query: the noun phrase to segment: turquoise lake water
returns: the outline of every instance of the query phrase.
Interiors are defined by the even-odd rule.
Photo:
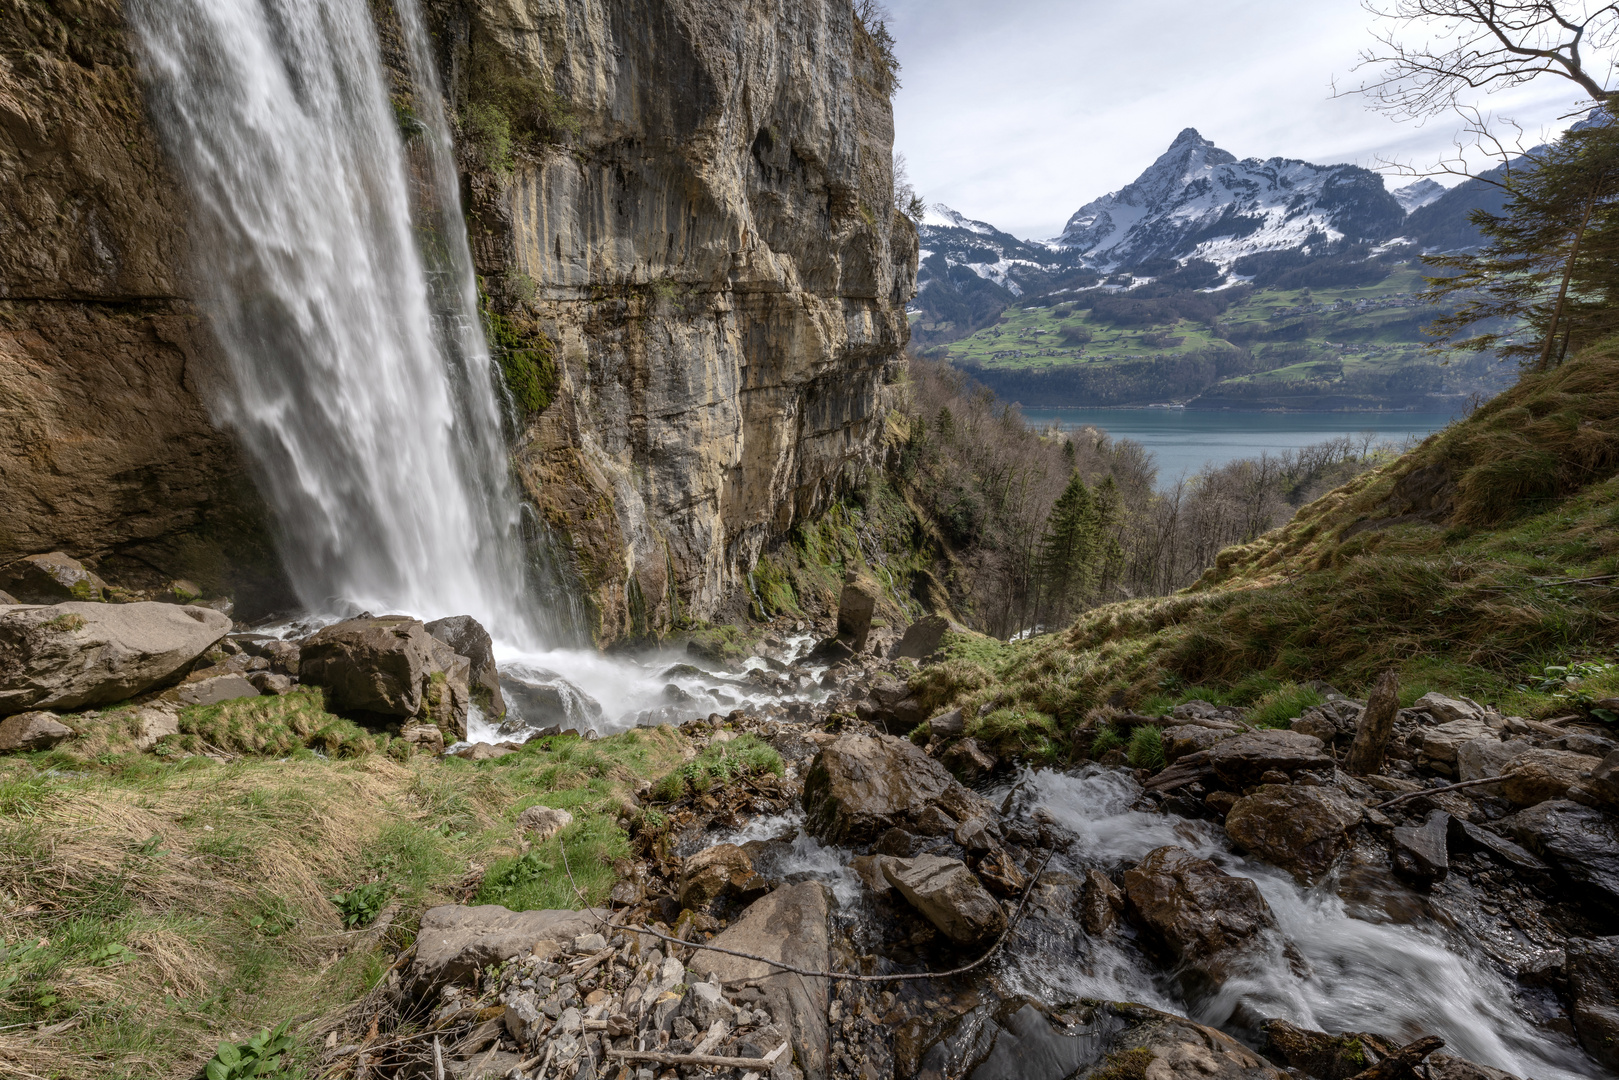
[[[1040,428],[1054,423],[1066,428],[1092,426],[1105,430],[1115,438],[1127,438],[1145,445],[1157,462],[1159,488],[1171,485],[1182,476],[1191,476],[1207,465],[1294,449],[1347,434],[1374,432],[1383,440],[1397,442],[1411,436],[1421,438],[1445,426],[1454,417],[1447,413],[1390,412],[1386,413],[1279,413],[1141,408],[1137,409],[1027,408],[1022,411],[1030,424]]]

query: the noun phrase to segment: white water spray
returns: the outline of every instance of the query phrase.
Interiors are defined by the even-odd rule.
[[[129,0],[154,117],[192,199],[191,238],[213,325],[228,358],[232,386],[213,402],[218,420],[240,436],[275,512],[285,564],[300,598],[313,613],[343,614],[357,606],[429,617],[470,613],[505,640],[535,644],[543,637],[524,588],[518,509],[507,472],[498,398],[482,333],[446,124],[414,0],[399,3],[416,85],[418,215],[414,217],[400,129],[380,67],[375,29],[365,0]]]

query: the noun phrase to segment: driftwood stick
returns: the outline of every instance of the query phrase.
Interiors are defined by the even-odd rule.
[[[639,926],[617,924],[594,914],[572,875],[564,845],[559,844],[570,883],[588,912],[606,927],[640,933],[695,951],[711,951],[754,961],[788,972],[811,978],[823,978],[842,981],[878,983],[946,978],[966,973],[981,966],[994,956],[1011,934],[1024,909],[1035,884],[1053,855],[1049,851],[1035,873],[1031,875],[1019,903],[1006,927],[987,952],[971,963],[944,972],[871,975],[811,970],[754,954],[688,941]]]
[[[1373,809],[1382,809],[1406,801],[1429,795],[1501,782],[1513,774],[1513,769],[1496,776],[1479,778],[1434,788],[1428,788],[1403,794],[1397,797],[1375,805]]]
[[[776,1050],[761,1058],[749,1058],[731,1057],[703,1054],[675,1054],[662,1052],[608,1049],[606,1053],[609,1058],[636,1061],[647,1061],[660,1064],[742,1069],[757,1068],[768,1070],[789,1045],[784,1041]]]

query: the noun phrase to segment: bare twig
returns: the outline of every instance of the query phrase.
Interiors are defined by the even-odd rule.
[[[943,972],[871,975],[811,970],[753,954],[707,944],[695,943],[640,926],[613,923],[596,915],[572,876],[564,845],[559,844],[567,873],[574,890],[589,913],[606,927],[644,934],[697,952],[710,951],[754,961],[805,977],[844,981],[877,983],[947,978],[966,973],[980,967],[996,954],[1011,934],[1025,907],[1034,886],[1053,854],[1048,852],[1037,870],[1030,878],[1017,907],[1005,928],[987,952],[969,964]]]
[[[618,1060],[647,1061],[658,1064],[698,1066],[702,1067],[744,1069],[756,1067],[768,1070],[785,1050],[789,1044],[785,1040],[776,1050],[761,1058],[728,1057],[703,1054],[675,1054],[662,1052],[608,1049],[607,1056]]]
[[[1510,770],[1497,776],[1480,778],[1434,788],[1429,788],[1404,794],[1376,805],[1371,808],[1380,810],[1399,803],[1424,796],[1480,786],[1500,782],[1512,775],[1514,771]]]

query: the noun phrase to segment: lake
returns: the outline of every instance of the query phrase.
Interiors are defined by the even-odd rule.
[[[1382,439],[1396,443],[1410,436],[1423,437],[1445,426],[1455,417],[1448,413],[1391,412],[1385,413],[1284,413],[1142,408],[1023,408],[1023,414],[1032,426],[1044,427],[1054,423],[1064,428],[1093,426],[1107,431],[1112,437],[1129,439],[1144,445],[1157,459],[1159,487],[1171,485],[1182,476],[1191,476],[1209,464],[1219,465],[1230,461],[1294,449],[1346,434],[1374,432]]]

